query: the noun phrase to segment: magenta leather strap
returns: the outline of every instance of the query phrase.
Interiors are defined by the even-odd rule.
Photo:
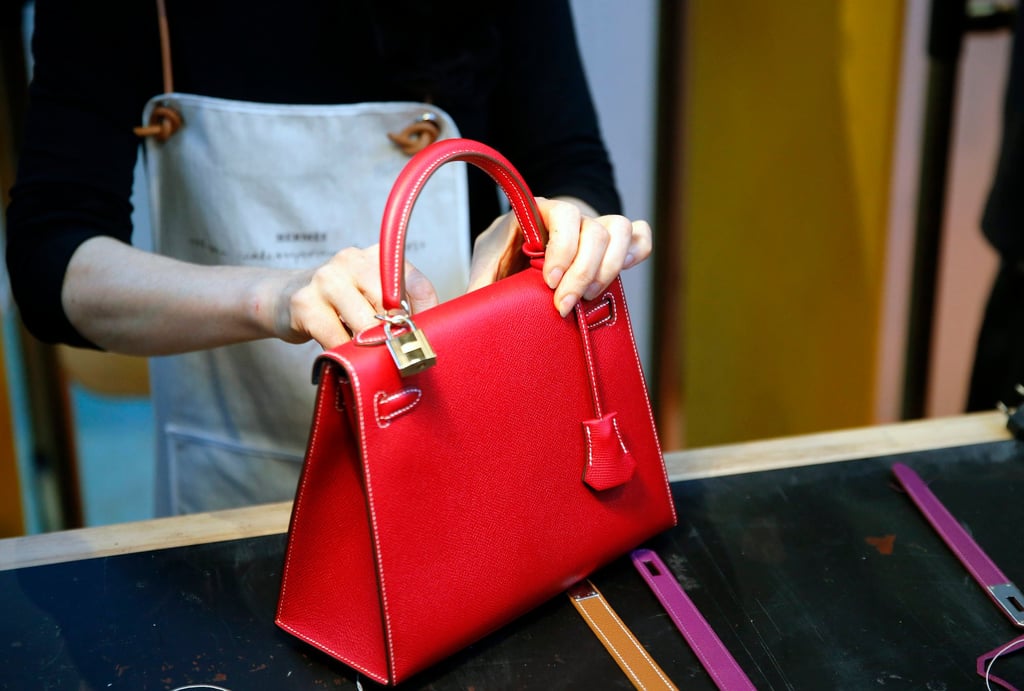
[[[734,691],[755,690],[754,686],[704,618],[658,555],[650,549],[636,549],[631,554],[632,562],[652,590],[719,689]]]
[[[998,658],[1018,651],[1024,648],[1024,634],[1001,646],[978,657],[976,667],[977,674],[986,680],[986,688],[991,689],[991,684],[995,683],[1008,691],[1018,691],[1016,687],[1006,680],[993,674],[991,669]]]
[[[1016,626],[1024,627],[1024,595],[982,550],[915,472],[903,463],[893,465],[893,472],[915,504],[973,577],[999,608]]]
[[[891,469],[914,503],[972,576],[1006,616],[1017,626],[1024,627],[1024,597],[1018,589],[986,554],[914,471],[903,463],[896,463]],[[994,683],[1010,691],[1017,691],[1017,687],[992,673],[992,667],[999,657],[1016,652],[1024,647],[1024,635],[984,654],[977,658],[976,673],[985,679],[987,689]]]

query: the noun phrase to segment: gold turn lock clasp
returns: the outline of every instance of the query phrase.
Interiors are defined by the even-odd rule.
[[[387,346],[402,377],[418,373],[436,364],[436,355],[432,349],[423,332],[419,330],[408,316],[404,315],[384,317],[384,327]],[[401,326],[407,329],[401,333],[392,334],[392,326]]]

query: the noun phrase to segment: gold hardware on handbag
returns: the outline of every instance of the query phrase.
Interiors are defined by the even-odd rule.
[[[384,326],[388,348],[402,377],[418,373],[436,364],[436,356],[425,336],[407,316],[389,317]],[[393,324],[401,324],[408,327],[408,331],[392,336],[391,329]]]

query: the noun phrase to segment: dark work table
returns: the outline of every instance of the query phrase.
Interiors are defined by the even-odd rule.
[[[1024,443],[1009,439],[1002,416],[996,412],[670,453],[666,455],[680,525],[645,544],[658,552],[758,689],[985,689],[984,681],[974,673],[975,658],[1017,634],[894,483],[889,468],[898,460],[914,468],[1009,577],[1024,584],[1024,558],[1016,532],[1024,511],[1018,498],[1024,485]],[[278,629],[273,622],[290,505],[273,505],[4,540],[0,541],[0,689],[174,689],[200,684],[223,689],[370,689],[378,686]],[[555,689],[632,688],[565,597],[557,598],[400,687],[438,689]],[[681,689],[716,688],[626,558],[620,559],[591,577],[653,657]],[[1024,654],[999,661],[996,673],[1024,685]]]

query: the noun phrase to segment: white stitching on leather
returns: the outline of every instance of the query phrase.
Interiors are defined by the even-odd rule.
[[[416,406],[420,401],[422,397],[422,390],[415,387],[409,387],[392,394],[382,391],[377,392],[374,397],[374,402],[375,416],[379,427],[384,428],[388,427],[393,420],[407,412]],[[381,406],[386,405],[411,393],[415,394],[414,399],[404,406],[396,410],[385,413],[381,411]]]
[[[539,233],[542,222],[539,212],[533,213],[531,209],[532,192],[525,188],[521,178],[514,177],[503,163],[488,153],[469,148],[454,150],[441,159],[433,162],[416,177],[408,189],[411,194],[406,194],[400,210],[394,250],[390,258],[392,276],[400,276],[399,285],[404,287],[404,272],[399,274],[400,260],[404,254],[404,248],[412,207],[429,178],[443,165],[450,162],[465,162],[476,166],[498,181],[507,196],[513,201],[512,208],[521,227],[525,229],[522,218],[519,218],[517,207],[522,207],[536,226]],[[486,161],[489,165],[480,165],[478,161]],[[507,190],[512,189],[511,195]]]
[[[303,634],[290,625],[281,621],[275,616],[277,624],[297,637],[329,653],[350,666],[361,671],[369,677],[381,683],[387,683],[387,679],[354,662],[345,654],[311,636]],[[281,599],[284,600],[288,585],[289,567],[292,561],[292,553],[290,542],[285,557],[285,567],[282,574]],[[305,488],[308,483],[309,474],[304,472],[301,483],[296,494],[294,513],[300,515],[300,505],[303,501],[305,494]],[[318,400],[315,411],[310,439],[317,439],[323,416]],[[341,362],[348,363],[341,358],[334,356],[336,363]],[[336,384],[336,393],[340,395],[342,387]]]
[[[617,316],[614,297],[610,292],[605,292],[603,302],[590,308],[585,314],[588,319],[593,314],[603,309],[607,304],[608,310],[608,315],[591,324],[588,323],[589,328],[593,329],[606,324],[613,325],[615,324]]]
[[[622,303],[622,309],[625,325],[629,335],[629,340],[639,374],[643,378],[643,368],[637,349],[627,306],[623,298]],[[662,461],[661,465],[661,474],[664,481],[664,488],[667,496],[671,514],[674,522],[678,520],[675,505],[672,497],[667,468]],[[641,390],[646,406],[647,417],[652,430],[656,430],[656,425],[646,386],[642,386]],[[659,458],[663,455],[659,439],[656,431],[653,438]],[[616,277],[614,284],[619,285],[619,293],[624,295],[620,277]]]

